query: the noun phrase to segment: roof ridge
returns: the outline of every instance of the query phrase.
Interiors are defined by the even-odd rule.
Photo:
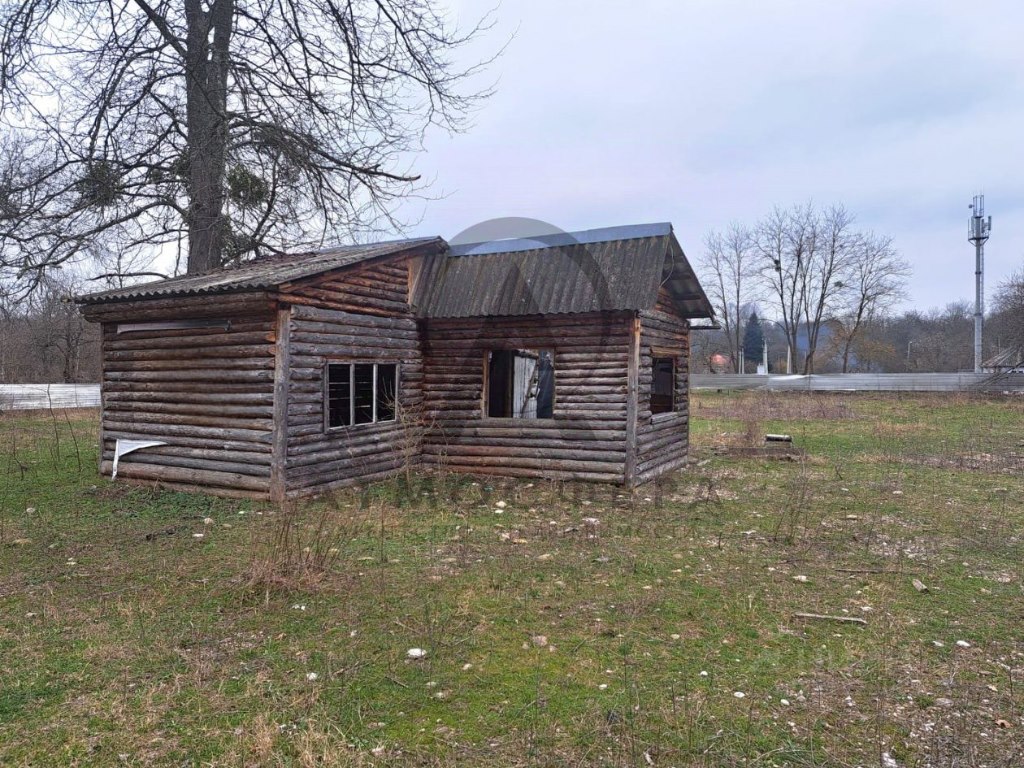
[[[656,222],[646,224],[624,225],[569,232],[560,232],[515,238],[499,239],[467,243],[452,243],[450,246],[451,256],[467,256],[506,253],[600,243],[665,236],[672,234],[672,225],[668,222]]]

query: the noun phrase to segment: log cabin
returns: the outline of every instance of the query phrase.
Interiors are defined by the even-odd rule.
[[[236,497],[281,500],[375,480],[415,465],[479,474],[608,482],[632,487],[683,465],[688,454],[688,369],[691,320],[713,317],[713,310],[669,224],[652,224],[452,246],[439,237],[346,246],[303,255],[267,257],[200,275],[189,275],[78,297],[85,318],[102,325],[101,474],[141,482]]]

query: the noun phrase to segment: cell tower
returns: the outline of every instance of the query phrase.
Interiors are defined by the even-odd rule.
[[[974,244],[976,251],[976,297],[974,323],[974,367],[975,373],[982,373],[982,340],[984,309],[984,244],[988,240],[991,227],[991,216],[986,218],[984,214],[984,195],[975,195],[972,203],[969,207],[974,211],[969,221],[968,241]]]

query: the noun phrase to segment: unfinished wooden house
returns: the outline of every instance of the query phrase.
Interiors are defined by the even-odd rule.
[[[681,465],[688,450],[688,360],[691,319],[712,317],[711,307],[668,223],[454,246],[437,237],[337,248],[312,254],[268,258],[200,276],[187,276],[80,297],[84,317],[102,325],[101,473],[137,480],[234,496],[282,499],[380,478],[412,464],[441,465],[452,471],[524,477],[590,480],[635,485]]]

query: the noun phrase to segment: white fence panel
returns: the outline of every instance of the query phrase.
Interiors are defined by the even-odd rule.
[[[100,407],[100,384],[26,384],[24,385],[0,385],[0,410],[12,410],[86,408]]]

